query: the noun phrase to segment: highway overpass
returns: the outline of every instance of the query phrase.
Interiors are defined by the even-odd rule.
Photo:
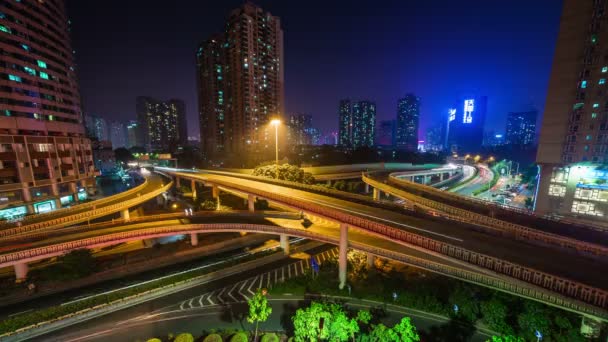
[[[301,185],[283,181],[223,173],[197,173],[190,171],[162,169],[167,173],[180,178],[214,187],[214,195],[221,189],[245,196],[250,202],[257,197],[294,210],[321,217],[373,234],[385,240],[397,242],[431,253],[436,253],[462,265],[478,267],[497,276],[509,278],[515,283],[521,281],[541,287],[554,293],[577,299],[605,310],[608,305],[608,298],[605,290],[608,283],[608,276],[602,272],[588,272],[594,269],[605,269],[608,265],[605,256],[608,251],[598,246],[556,236],[557,241],[545,241],[545,245],[532,245],[524,239],[520,240],[498,234],[492,234],[466,222],[457,222],[419,218],[382,203],[375,203],[368,198],[318,187]],[[544,234],[527,229],[521,235],[539,238],[534,234]],[[596,253],[597,259],[573,252]]]

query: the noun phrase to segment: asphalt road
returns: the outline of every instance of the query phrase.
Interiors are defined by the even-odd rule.
[[[275,263],[264,268],[235,277],[228,278],[162,298],[125,310],[113,313],[91,321],[82,323],[32,340],[33,341],[91,342],[112,340],[116,342],[142,340],[153,337],[164,337],[171,333],[190,332],[198,336],[204,331],[214,329],[251,329],[252,325],[246,322],[247,306],[246,302],[253,294],[257,288],[270,288],[269,300],[273,310],[271,317],[267,322],[260,324],[260,329],[271,331],[285,330],[296,308],[304,303],[304,298],[282,293],[272,293],[272,284],[300,275],[309,268],[307,261],[290,259],[282,262]],[[389,306],[386,311],[387,316],[382,319],[383,323],[391,325],[398,321],[404,316],[412,317],[413,322],[422,333],[439,335],[439,331],[446,330],[447,320],[442,317],[400,307]],[[337,252],[335,248],[328,250],[322,247],[311,252],[320,263],[336,258]],[[355,309],[379,307],[380,303],[363,302],[355,300],[348,300],[348,305]],[[490,335],[476,330],[468,341],[486,341]]]
[[[479,172],[477,176],[473,180],[461,187],[459,187],[452,191],[461,195],[468,196],[472,196],[473,192],[474,192],[480,189],[487,189],[488,183],[492,180],[493,176],[493,172],[487,167],[483,165],[479,164],[478,166]]]
[[[196,175],[182,173],[180,176],[209,181],[228,188],[233,187],[255,194],[260,190],[277,194],[320,205],[326,208],[332,208],[343,213],[376,221],[404,230],[477,252],[495,257],[518,264],[603,289],[608,289],[608,272],[596,272],[592,270],[608,269],[608,260],[600,260],[566,252],[555,248],[528,244],[524,242],[475,230],[473,226],[459,225],[454,222],[437,221],[410,216],[403,213],[395,212],[335,198],[328,196],[271,184],[229,176],[210,174],[200,174]],[[383,244],[386,240],[369,237],[368,244],[374,244],[380,239]]]

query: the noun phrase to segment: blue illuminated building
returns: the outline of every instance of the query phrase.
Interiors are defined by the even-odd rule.
[[[479,151],[482,145],[484,134],[484,127],[487,110],[487,96],[480,96],[478,97],[467,97],[456,107],[450,111],[450,116],[448,119],[449,130],[448,137],[448,147],[451,152],[458,153],[471,153]]]

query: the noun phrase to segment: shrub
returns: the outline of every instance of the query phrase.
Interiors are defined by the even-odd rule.
[[[242,332],[238,332],[231,337],[230,342],[248,342],[248,338],[246,334]]]
[[[221,342],[223,341],[221,336],[217,334],[210,334],[202,341],[205,342]]]
[[[162,340],[158,338],[152,338],[150,339],[149,339],[145,342],[162,342]]]
[[[177,335],[173,342],[194,342],[194,338],[192,334],[188,333],[182,333],[178,335]]]
[[[279,342],[279,337],[274,333],[267,333],[262,336],[261,342]]]

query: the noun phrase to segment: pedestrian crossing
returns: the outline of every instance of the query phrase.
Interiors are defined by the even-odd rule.
[[[205,293],[199,296],[191,298],[180,303],[178,308],[181,310],[197,309],[209,306],[222,305],[248,301],[256,292],[260,288],[271,288],[273,284],[281,283],[289,279],[303,275],[309,270],[311,266],[309,257],[264,273],[213,291]],[[318,264],[338,259],[338,249],[334,248],[315,255],[314,256]]]

